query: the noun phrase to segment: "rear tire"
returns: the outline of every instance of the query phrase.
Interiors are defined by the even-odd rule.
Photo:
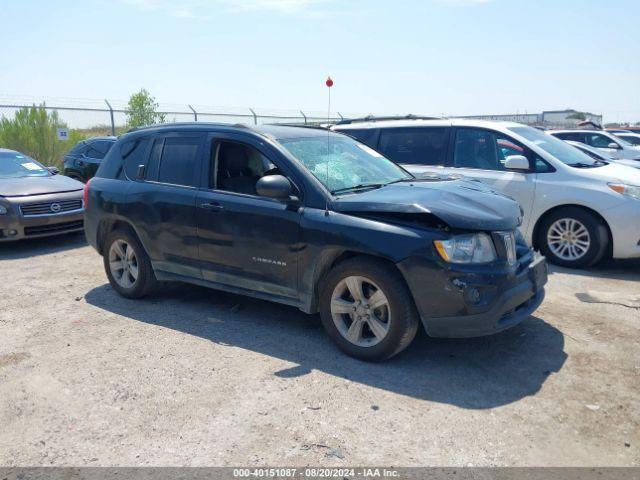
[[[609,236],[605,224],[593,214],[583,209],[576,207],[566,207],[557,210],[546,216],[541,222],[538,235],[538,244],[542,252],[550,262],[560,266],[571,268],[585,268],[593,265],[602,259],[606,252],[609,244]]]
[[[353,357],[367,361],[380,361],[385,360],[401,352],[411,343],[417,332],[419,320],[413,298],[402,277],[397,270],[381,261],[357,257],[344,261],[333,268],[323,280],[323,288],[320,294],[320,311],[322,323],[329,336],[343,352]]]
[[[103,256],[104,268],[111,285],[121,296],[132,299],[142,298],[152,292],[157,287],[157,281],[148,255],[136,237],[131,232],[124,230],[114,230],[107,235]]]

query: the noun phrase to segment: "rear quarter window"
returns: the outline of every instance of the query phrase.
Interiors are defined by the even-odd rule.
[[[125,142],[118,148],[112,148],[106,158],[111,158],[111,152],[119,150],[123,162],[126,175],[129,179],[136,179],[139,165],[146,165],[148,160],[146,153],[149,142],[149,138],[138,138]]]

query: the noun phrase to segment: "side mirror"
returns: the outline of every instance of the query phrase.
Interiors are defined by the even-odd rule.
[[[292,192],[292,186],[290,181],[285,177],[281,175],[269,175],[260,178],[256,184],[256,190],[258,195],[279,200],[289,200]]]
[[[620,147],[617,143],[613,142],[612,142],[608,144],[607,148],[612,149],[620,149]]]
[[[506,157],[505,163],[504,165],[506,170],[529,171],[530,167],[529,160],[525,156],[521,155],[512,155]]]
[[[140,180],[144,179],[145,175],[146,166],[144,164],[140,164],[137,168],[136,178],[139,180]]]
[[[51,167],[47,167],[47,169],[52,175],[56,175],[59,174],[59,170],[58,168],[54,166],[49,166]]]

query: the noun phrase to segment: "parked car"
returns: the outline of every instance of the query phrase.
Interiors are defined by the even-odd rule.
[[[459,337],[491,334],[519,323],[537,308],[543,300],[546,266],[516,233],[521,214],[516,202],[478,182],[438,179],[418,179],[360,142],[326,130],[278,126],[246,127],[200,123],[147,127],[121,136],[86,187],[85,232],[88,240],[103,257],[106,274],[115,291],[128,298],[138,298],[152,291],[158,281],[182,281],[296,306],[306,313],[320,312],[323,325],[331,338],[345,353],[366,360],[383,360],[400,352],[412,341],[421,320],[428,334],[439,337]]]
[[[606,153],[598,149],[589,146],[583,143],[569,140],[565,141],[565,142],[573,146],[589,156],[594,159],[603,161],[608,162],[614,162],[620,164],[626,165],[630,167],[640,169],[640,161],[634,160],[622,160],[613,158]]]
[[[604,129],[607,131],[611,133],[640,133],[640,126],[625,126],[627,127],[619,128],[610,128]]]
[[[515,123],[460,119],[434,121],[413,120],[378,122],[370,121],[337,124],[334,129],[357,138],[418,176],[432,173],[457,174],[480,180],[516,199],[524,210],[524,219],[521,230],[526,239],[552,262],[567,267],[578,268],[590,266],[608,254],[616,258],[640,257],[640,172],[623,165],[597,161],[562,141],[537,129]]]
[[[634,133],[629,130],[617,129],[605,129],[605,131],[606,131],[613,134],[624,133]]]
[[[17,151],[0,148],[0,241],[8,241],[80,231],[83,229],[83,210],[82,195],[83,185],[78,181],[57,174],[57,169],[45,167],[35,160]]]
[[[613,134],[615,135],[615,136],[622,139],[631,144],[635,146],[640,146],[640,134],[631,132],[618,132]]]
[[[95,137],[81,141],[75,146],[65,155],[64,160],[63,174],[82,182],[86,182],[93,177],[104,157],[115,142],[117,137]]]
[[[563,140],[569,140],[581,142],[603,151],[617,159],[640,160],[640,147],[634,145],[611,133],[601,130],[556,130],[546,132],[552,135]]]

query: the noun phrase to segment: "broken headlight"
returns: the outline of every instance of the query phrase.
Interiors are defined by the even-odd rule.
[[[451,263],[472,264],[490,263],[498,259],[491,237],[485,233],[458,235],[446,240],[435,240],[434,244],[440,256],[446,261]]]

